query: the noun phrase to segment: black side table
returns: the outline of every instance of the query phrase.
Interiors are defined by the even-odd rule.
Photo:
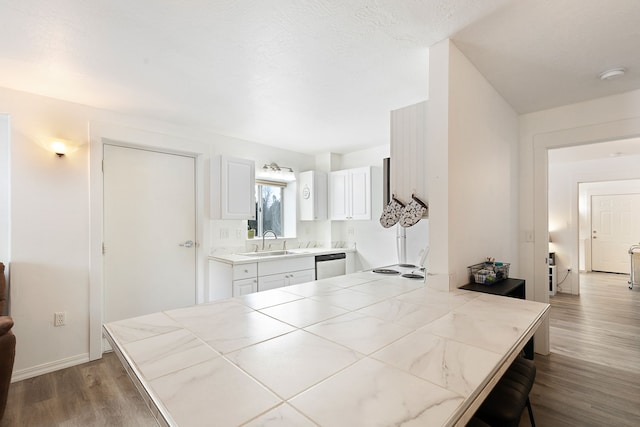
[[[526,299],[526,289],[525,280],[514,278],[508,278],[495,284],[488,285],[471,283],[460,287],[461,289],[509,297],[522,299]],[[534,357],[533,336],[523,348],[525,358],[533,360]]]

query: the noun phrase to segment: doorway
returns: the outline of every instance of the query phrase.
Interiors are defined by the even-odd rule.
[[[622,223],[629,224],[628,214],[617,208],[615,214],[605,207],[620,203],[629,203],[600,197],[640,193],[640,173],[637,169],[637,165],[640,160],[640,141],[636,139],[627,139],[577,146],[548,149],[548,208],[549,252],[554,252],[556,263],[555,272],[559,286],[558,291],[567,293],[580,294],[579,272],[599,269],[592,267],[592,256],[604,258],[606,262],[617,264],[614,270],[609,265],[605,271],[600,267],[601,271],[629,272],[628,243],[616,243],[617,257],[612,258],[612,244],[608,242],[607,231],[612,227],[619,229]],[[595,195],[597,202],[602,202],[602,216],[592,229],[592,199]],[[608,224],[602,228],[601,222],[616,217],[616,225]],[[592,242],[596,244],[596,253],[592,255]],[[605,244],[597,247],[601,239]],[[595,231],[596,238],[592,239]],[[633,223],[631,227],[638,227]],[[604,233],[603,237],[597,236]]]
[[[116,145],[105,144],[103,157],[104,181],[104,241],[103,248],[104,270],[104,323],[194,304],[196,299],[196,206],[195,157]]]

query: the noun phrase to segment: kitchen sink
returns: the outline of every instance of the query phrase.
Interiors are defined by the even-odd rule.
[[[285,250],[274,250],[276,251],[254,252],[241,253],[237,255],[241,255],[251,257],[260,257],[279,256],[286,255],[295,254],[296,252]]]

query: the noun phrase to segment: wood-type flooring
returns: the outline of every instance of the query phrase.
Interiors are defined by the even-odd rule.
[[[537,371],[536,380],[530,396],[537,426],[578,426],[582,427],[627,426],[640,426],[640,287],[628,289],[628,275],[597,273],[581,274],[580,295],[558,294],[550,298],[551,307],[550,320],[550,352],[549,356],[535,355]],[[520,423],[521,427],[530,425],[525,411]]]

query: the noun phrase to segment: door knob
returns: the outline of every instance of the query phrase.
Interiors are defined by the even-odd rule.
[[[188,248],[190,248],[194,246],[194,242],[191,240],[189,240],[185,242],[178,245],[180,246]]]

